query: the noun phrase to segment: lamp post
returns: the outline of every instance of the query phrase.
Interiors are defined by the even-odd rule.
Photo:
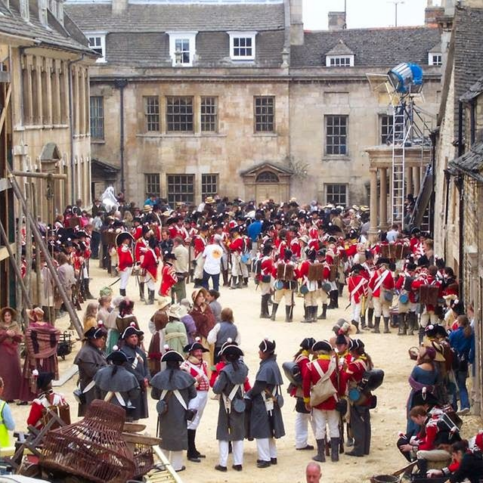
[[[405,2],[405,0],[391,0],[393,1],[388,3],[393,3],[395,8],[395,27],[399,26],[398,25],[398,8],[399,4],[404,4]]]

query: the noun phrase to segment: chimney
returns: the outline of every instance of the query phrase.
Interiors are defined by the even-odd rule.
[[[303,0],[289,0],[290,12],[290,45],[303,45],[304,41],[304,36],[303,21],[302,17],[303,13]]]
[[[127,9],[128,5],[128,0],[112,0],[112,11],[114,14],[123,12]]]
[[[328,15],[328,27],[329,31],[339,31],[343,30],[347,28],[346,21],[346,12],[329,12]]]
[[[437,25],[437,18],[443,16],[445,12],[445,7],[431,6],[427,5],[429,6],[425,8],[425,25],[428,26],[433,25]]]

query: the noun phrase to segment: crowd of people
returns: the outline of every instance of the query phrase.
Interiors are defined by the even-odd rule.
[[[301,207],[295,199],[277,205],[271,200],[259,204],[208,196],[200,206],[191,208],[180,202],[171,208],[167,200],[149,196],[140,209],[118,196],[114,203],[97,199],[89,212],[83,209],[81,200],[57,217],[52,227],[39,223],[65,292],[78,309],[84,300],[95,300],[90,289],[90,266],[96,259],[117,281],[101,290],[97,301],[88,303],[83,320],[84,342],[74,361],[79,366],[79,417],[93,400],[111,394],[111,403],[122,406],[131,422],[148,417],[148,394],[157,401],[158,433],[176,471],[184,469],[183,450],[187,450],[187,460],[198,463],[204,456],[197,450],[196,435],[211,388],[219,397],[218,438],[220,458],[216,470],[226,472],[231,450],[234,470],[243,470],[243,439],[256,439],[259,469],[277,465],[276,439],[284,436],[282,377],[276,357],[276,341],[266,339],[259,344],[260,368],[250,384],[233,311],[220,303],[220,285],[228,289],[244,289],[252,279],[260,291],[260,318],[276,321],[279,304],[285,304],[285,322],[293,323],[296,298],[304,302],[303,324],[327,319],[329,310],[339,308],[339,298],[346,289],[349,300],[347,320],[341,318],[334,326],[334,337],[328,341],[305,338],[293,360],[283,368],[290,383],[289,392],[296,402],[296,450],[313,450],[315,462],[338,461],[343,446],[352,448],[344,454],[360,458],[370,453],[371,433],[370,412],[377,404],[375,393],[383,378],[364,349],[363,332],[388,333],[395,327],[399,336],[417,336],[416,365],[409,378],[411,390],[407,406],[408,427],[397,445],[408,460],[417,460],[421,475],[442,476],[427,467],[428,461],[453,455],[452,478],[464,471],[458,451],[472,455],[472,469],[481,456],[478,444],[460,449],[461,417],[469,413],[470,403],[466,382],[474,363],[473,311],[459,300],[459,284],[452,269],[434,254],[431,236],[414,227],[409,233],[394,225],[370,241],[368,207],[361,206],[344,207],[312,203]],[[6,306],[0,313],[0,372],[4,401],[32,402],[33,421],[47,404],[66,402],[54,394],[49,383],[58,377],[57,351],[61,334],[54,322],[66,308],[49,271],[41,259],[40,269],[23,267],[23,274],[30,273],[31,284],[43,290],[32,290],[34,308],[28,311],[28,323],[18,323],[16,311]],[[149,322],[150,341],[146,339],[135,315],[135,303],[154,304],[158,304]],[[448,435],[441,443],[430,429],[435,426]],[[135,277],[139,293],[128,293],[130,277]],[[24,341],[26,354],[22,369],[18,346]],[[309,444],[309,425],[313,430],[316,446]],[[194,287],[188,299],[187,293],[190,282]]]

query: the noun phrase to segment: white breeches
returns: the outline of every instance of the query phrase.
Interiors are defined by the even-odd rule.
[[[126,289],[128,284],[129,278],[132,272],[132,267],[129,267],[119,273],[120,277],[120,289]]]
[[[277,458],[277,453],[276,442],[274,438],[263,438],[261,439],[256,439],[258,455],[258,459],[262,461],[269,461],[273,458]]]
[[[313,432],[315,432],[315,428],[313,419],[310,414],[296,413],[295,422],[295,447],[298,449],[306,447],[308,443],[308,435],[309,437],[308,426],[310,422]]]
[[[313,407],[312,415],[315,425],[315,436],[316,440],[324,439],[326,435],[326,425],[328,425],[330,438],[336,438],[340,437],[339,426],[339,413],[335,410],[320,410]]]
[[[243,465],[243,451],[244,443],[242,439],[238,441],[232,441],[232,447],[233,465]],[[222,466],[227,467],[229,451],[229,445],[228,441],[219,440],[219,464]]]
[[[197,411],[196,415],[193,419],[188,425],[188,429],[196,430],[199,424],[208,400],[208,391],[197,391],[197,396],[189,402],[189,409],[196,409]]]

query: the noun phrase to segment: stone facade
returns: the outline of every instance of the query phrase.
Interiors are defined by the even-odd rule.
[[[383,74],[401,62],[416,62],[424,66],[426,81],[424,97],[420,102],[422,108],[436,115],[441,67],[428,65],[428,53],[441,42],[437,28],[360,29],[329,32],[303,32],[301,0],[272,0],[243,5],[241,1],[191,5],[173,0],[145,5],[116,2],[103,5],[69,0],[66,9],[86,35],[96,37],[104,46],[104,61],[91,70],[91,95],[103,103],[103,138],[93,140],[93,159],[120,168],[116,189],[124,188],[128,199],[140,204],[151,189],[173,201],[182,199],[182,195],[172,193],[172,176],[178,174],[191,175],[188,200],[197,203],[210,192],[203,180],[212,175],[217,179],[215,191],[221,195],[261,201],[268,196],[278,201],[293,196],[303,203],[314,199],[342,204],[368,204],[369,163],[365,148],[381,143],[381,116],[388,114],[387,99],[379,99],[373,94],[366,73]],[[188,133],[170,132],[167,125],[167,103],[170,96],[192,98],[194,128]],[[253,59],[241,62],[233,59],[230,43],[232,31],[255,31],[256,52]],[[274,97],[274,128],[260,133],[255,130],[255,99],[259,96]],[[329,116],[347,120],[343,155],[329,153],[327,145]],[[210,133],[200,131],[201,97],[216,97],[218,129]],[[173,56],[171,39],[184,32],[195,54],[184,67]],[[157,97],[159,125],[154,132],[146,132],[145,96]],[[244,173],[258,167],[262,162],[284,171],[283,183],[274,173],[261,173],[258,190]],[[120,89],[116,87],[120,80],[128,80],[124,92],[124,140],[121,144]],[[350,65],[327,67],[327,63],[344,61],[341,57],[350,57]],[[95,179],[97,193],[101,192],[107,185],[105,179]],[[174,27],[176,17],[183,18],[183,26]]]

